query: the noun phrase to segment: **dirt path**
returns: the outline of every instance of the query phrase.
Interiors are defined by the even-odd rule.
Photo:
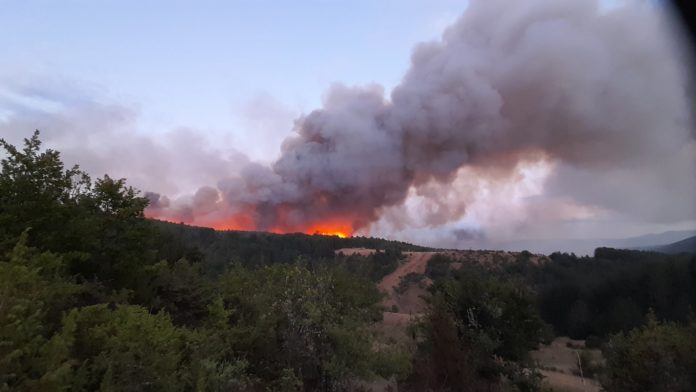
[[[422,275],[424,274],[427,266],[427,263],[433,255],[438,252],[404,252],[407,256],[406,261],[402,264],[393,272],[384,277],[378,284],[378,288],[388,294],[393,296],[393,287],[398,285],[403,277],[410,273],[414,273]]]
[[[381,303],[388,310],[395,310],[409,317],[421,314],[425,308],[425,302],[423,298],[426,294],[426,287],[431,283],[429,279],[425,278],[417,283],[410,283],[406,289],[398,292],[393,288],[398,287],[404,277],[411,273],[413,273],[423,276],[426,270],[427,264],[430,259],[436,252],[405,252],[406,258],[396,270],[382,279],[377,285],[378,289],[387,295]]]

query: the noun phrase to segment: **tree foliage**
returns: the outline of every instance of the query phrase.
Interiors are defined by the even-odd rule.
[[[528,352],[536,348],[542,339],[544,325],[535,307],[532,294],[523,287],[507,281],[499,280],[479,269],[465,269],[460,271],[451,279],[440,281],[431,287],[432,297],[429,311],[421,326],[422,342],[414,367],[416,371],[410,380],[417,390],[457,391],[482,390],[496,390],[506,383],[522,390],[536,390],[539,386],[540,376],[527,367]]]
[[[7,259],[0,261],[0,390],[25,389],[41,389],[59,385],[69,372],[70,364],[60,341],[51,338],[51,333],[56,327],[61,312],[69,307],[71,297],[79,291],[79,287],[68,280],[61,278],[62,259],[52,253],[39,253],[26,246],[27,236],[25,231]]]
[[[334,253],[334,238],[317,236],[270,237],[270,243],[247,238],[225,244],[242,246],[236,257],[250,256],[250,262],[234,257],[212,269],[197,241],[183,241],[160,224],[143,219],[147,200],[122,180],[107,176],[93,181],[77,167],[66,170],[57,151],[42,151],[38,131],[19,148],[0,140],[5,152],[0,171],[0,390],[143,391],[253,391],[346,390],[355,380],[405,373],[409,367],[400,352],[382,348],[370,326],[381,314],[378,304],[381,298],[370,279],[373,270],[353,271],[310,258],[297,261],[285,257]],[[289,244],[300,253],[275,253],[279,244]],[[269,243],[271,254],[259,249]],[[201,240],[210,233],[203,229]]]
[[[255,363],[262,364],[255,375],[262,379],[277,379],[290,370],[302,379],[311,390],[333,390],[345,388],[355,379],[368,379],[377,375],[386,376],[402,371],[398,363],[390,364],[390,352],[373,351],[372,347],[374,343],[370,325],[381,317],[381,311],[377,305],[380,295],[369,281],[336,269],[317,272],[313,272],[302,266],[278,264],[251,271],[238,267],[223,275],[219,282],[222,299],[231,312],[230,319],[236,326],[229,332],[240,338],[235,342],[227,337],[236,351]]]
[[[671,323],[659,323],[653,314],[649,314],[647,325],[641,328],[633,330],[627,333],[619,333],[611,338],[603,351],[606,358],[606,371],[603,384],[608,391],[615,392],[654,391],[692,391],[696,389],[696,325],[686,327]]]

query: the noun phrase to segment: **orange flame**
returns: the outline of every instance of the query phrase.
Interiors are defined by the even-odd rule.
[[[295,233],[300,232],[311,235],[316,235],[335,236],[341,238],[347,238],[352,236],[353,230],[351,224],[340,221],[336,221],[332,220],[331,222],[314,223],[304,227],[294,226],[277,226],[269,228],[265,231],[280,234]],[[233,216],[224,221],[202,220],[191,222],[184,222],[184,220],[171,217],[149,213],[145,215],[149,218],[176,223],[187,223],[196,226],[208,227],[220,231],[230,230],[251,231],[257,231],[258,229],[250,216],[241,213]]]
[[[334,232],[317,232],[313,234],[315,234],[329,236],[336,236],[340,238],[347,238],[349,235],[343,232],[336,231]]]
[[[314,224],[303,231],[308,234],[316,234],[330,236],[336,236],[340,238],[346,238],[352,236],[352,226],[349,224],[341,222],[328,222],[324,223]]]

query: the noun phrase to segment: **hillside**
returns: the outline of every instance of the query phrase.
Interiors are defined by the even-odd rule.
[[[392,252],[427,251],[432,249],[399,241],[368,237],[354,237],[344,238],[318,234],[310,235],[302,233],[280,234],[265,232],[237,231],[217,231],[210,228],[198,227],[161,221],[151,220],[168,239],[164,241],[165,253],[172,254],[183,254],[203,260],[212,270],[218,270],[230,262],[237,261],[249,266],[257,266],[285,262],[292,262],[301,257],[310,260],[323,259],[333,259],[335,250],[345,248],[366,248]]]
[[[691,253],[696,253],[696,236],[692,236],[683,240],[672,243],[665,245],[655,247],[652,249],[658,252],[670,254]]]
[[[549,254],[557,251],[561,251],[581,255],[592,255],[595,249],[599,247],[605,247],[626,249],[647,250],[655,250],[655,247],[676,242],[692,236],[696,235],[696,230],[682,230],[678,231],[669,231],[658,233],[652,233],[633,237],[621,238],[606,238],[572,239],[563,238],[542,240],[538,239],[520,240],[510,241],[499,243],[492,242],[488,244],[478,244],[489,249],[499,249],[509,251],[516,251],[527,250],[534,253],[538,253]]]

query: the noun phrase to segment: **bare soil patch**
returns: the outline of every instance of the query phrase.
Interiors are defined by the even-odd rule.
[[[565,337],[559,337],[550,344],[542,346],[537,350],[531,353],[533,359],[537,364],[545,378],[543,383],[553,390],[562,391],[583,391],[592,392],[601,390],[600,384],[596,380],[585,377],[584,379],[579,376],[580,370],[578,363],[578,358],[580,351],[584,350],[588,351],[593,357],[602,359],[600,350],[585,350],[585,342],[581,340],[575,340]]]
[[[363,248],[343,248],[341,249],[335,250],[335,254],[339,254],[341,253],[346,256],[355,255],[368,256],[377,252],[376,251],[375,249]]]

